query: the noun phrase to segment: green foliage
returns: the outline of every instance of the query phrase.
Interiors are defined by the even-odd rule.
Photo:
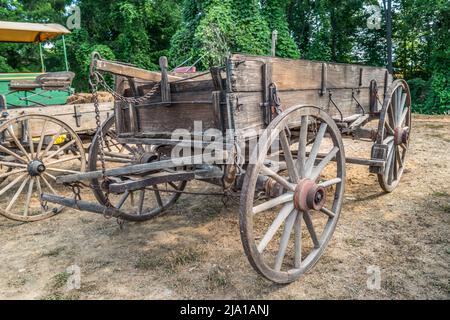
[[[267,55],[270,51],[270,33],[268,25],[262,15],[258,1],[254,0],[249,1],[241,0],[206,0],[202,1],[186,0],[184,3],[183,22],[181,27],[174,36],[170,53],[171,60],[177,65],[188,59],[190,64],[198,59],[202,59],[198,65],[201,69],[214,65],[222,64],[228,53],[233,51],[260,55]]]
[[[193,49],[192,54],[196,57],[202,57],[202,62],[200,65],[205,67],[224,64],[224,60],[229,53],[230,49],[229,37],[231,37],[233,24],[231,17],[231,2],[226,0],[212,0],[207,8],[198,25],[194,34]]]
[[[369,29],[366,24],[370,14],[367,10],[369,5],[380,5],[381,0],[148,0],[119,0],[115,1],[83,0],[0,0],[0,20],[17,21],[65,23],[67,18],[66,6],[75,3],[81,8],[81,29],[66,37],[70,69],[76,73],[75,84],[78,90],[87,90],[87,75],[91,52],[96,49],[106,58],[124,61],[148,69],[158,69],[159,56],[167,55],[172,68],[180,64],[190,65],[198,60],[197,69],[205,69],[212,65],[222,65],[226,56],[232,51],[260,55],[270,55],[272,29],[278,30],[277,56],[382,66],[386,65],[386,33],[384,16],[379,30]],[[450,66],[450,7],[447,0],[394,0],[393,5],[393,35],[395,76],[406,79],[410,83],[414,111],[426,113],[450,113]],[[1,43],[0,72],[35,72],[40,70],[39,49],[37,45]],[[44,56],[48,71],[65,70],[61,38],[45,44]]]
[[[300,54],[297,46],[295,42],[290,33],[289,27],[286,16],[286,12],[287,2],[284,0],[264,0],[263,3],[263,12],[266,20],[271,31],[276,30],[278,33],[277,38],[276,51],[276,55],[280,57],[291,58],[299,58]]]
[[[266,21],[263,17],[260,8],[259,1],[255,0],[232,0],[232,12],[234,27],[232,35],[233,51],[258,55],[268,55],[270,52],[271,40],[271,32]]]

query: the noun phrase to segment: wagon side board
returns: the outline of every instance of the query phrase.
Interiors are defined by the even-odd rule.
[[[283,109],[298,105],[314,105],[324,109],[335,118],[343,118],[364,113],[377,113],[380,109],[384,97],[385,87],[390,85],[392,77],[385,68],[333,63],[233,54],[227,61],[225,70],[213,68],[209,77],[173,81],[166,85],[152,81],[135,81],[130,78],[122,78],[122,85],[116,90],[128,97],[141,97],[153,89],[155,84],[160,84],[153,95],[143,103],[131,104],[119,101],[115,103],[116,125],[120,138],[171,138],[174,129],[180,129],[193,134],[201,134],[212,128],[221,130],[236,129],[240,136],[250,138],[260,133],[268,125],[267,116],[267,106],[270,102],[269,88],[275,87]],[[378,97],[374,99],[374,87],[378,93]]]
[[[257,132],[263,130],[265,126],[263,105],[268,103],[267,98],[267,86],[273,84],[277,90],[277,94],[280,99],[282,110],[295,105],[313,105],[323,108],[335,118],[346,117],[363,113],[374,112],[374,108],[370,106],[370,91],[372,80],[376,81],[379,101],[376,109],[380,109],[384,97],[385,85],[389,86],[392,81],[392,77],[385,68],[371,67],[349,64],[330,63],[269,57],[252,56],[235,54],[227,61],[227,100],[233,113],[234,125],[245,137],[247,132]]]
[[[169,83],[170,87],[170,103],[163,102],[161,95],[161,90],[158,88],[153,96],[145,102],[136,105],[132,105],[118,101],[115,105],[115,111],[117,120],[116,127],[119,128],[119,135],[123,138],[130,137],[171,138],[172,134],[175,129],[181,129],[180,133],[187,132],[200,134],[209,129],[217,129],[221,130],[223,127],[224,105],[224,95],[216,88],[217,84],[210,80],[182,81]],[[155,84],[150,82],[145,84],[139,84],[136,89],[138,96],[142,96],[148,93]],[[127,84],[123,91],[125,96],[133,96],[134,94]]]
[[[46,107],[33,107],[27,108],[7,109],[8,116],[7,119],[13,119],[19,116],[29,114],[38,114],[49,115],[65,123],[78,133],[86,133],[93,134],[96,130],[95,111],[93,103],[88,103],[84,104],[64,105],[54,105]],[[105,120],[114,113],[113,106],[113,102],[99,104],[101,122]],[[37,125],[38,120],[35,120],[36,124],[32,128],[32,135],[37,137],[41,135],[42,131],[42,126]],[[54,134],[55,129],[50,127],[45,129],[44,134]],[[20,136],[21,133],[15,132]]]

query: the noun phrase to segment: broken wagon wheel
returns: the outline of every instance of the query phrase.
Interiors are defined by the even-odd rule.
[[[161,214],[178,200],[186,185],[186,181],[163,183],[164,184],[151,185],[141,189],[115,194],[109,193],[107,198],[105,189],[101,179],[94,179],[91,182],[93,192],[97,200],[103,205],[107,205],[107,199],[111,205],[123,212],[122,218],[131,221],[144,221],[155,217]],[[156,157],[155,151],[149,150],[149,146],[125,144],[120,143],[117,139],[115,128],[115,117],[113,115],[102,124],[102,130],[104,137],[104,144],[105,164],[108,169],[118,166],[123,166],[129,164],[134,164],[151,161]],[[89,153],[88,170],[93,171],[100,170],[101,166],[100,159],[100,132],[97,132],[92,142]],[[114,176],[114,179],[124,180]]]
[[[381,187],[385,192],[391,192],[396,188],[399,183],[405,167],[405,163],[407,152],[409,148],[409,144],[411,128],[411,100],[409,88],[407,84],[404,80],[397,80],[393,82],[386,95],[381,112],[377,138],[377,143],[387,145],[387,157],[383,173],[378,174],[378,180]]]
[[[0,196],[6,200],[0,207],[0,213],[11,219],[21,221],[36,221],[50,217],[60,212],[63,207],[41,202],[41,193],[48,193],[56,195],[64,190],[69,194],[70,189],[66,187],[55,188],[54,183],[57,175],[74,174],[79,173],[85,170],[86,160],[82,142],[76,133],[65,123],[55,118],[43,115],[33,115],[29,114],[17,117],[7,121],[0,126],[0,135],[2,139],[0,146],[0,163],[3,169],[0,175],[4,180],[0,185]]]
[[[323,253],[334,232],[340,213],[344,194],[345,176],[345,159],[343,142],[338,128],[330,116],[317,107],[305,106],[296,106],[288,109],[279,115],[268,127],[258,142],[258,147],[253,153],[246,173],[241,195],[240,216],[240,232],[245,252],[253,268],[266,278],[277,283],[288,283],[296,280],[313,266]],[[268,196],[264,202],[254,198],[258,182],[267,178],[282,191]],[[278,150],[282,150],[286,171],[266,164],[275,163],[267,159]],[[318,131],[314,135],[312,145],[308,145],[308,140],[311,136],[311,129],[317,123]],[[291,143],[287,128],[291,133],[298,132],[298,143]]]

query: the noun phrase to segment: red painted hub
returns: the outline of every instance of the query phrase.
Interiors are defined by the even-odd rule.
[[[324,188],[318,185],[313,181],[309,179],[303,179],[298,182],[294,194],[294,205],[297,210],[303,211],[316,210],[320,210],[324,206],[326,199],[326,193]]]
[[[395,144],[399,145],[403,143],[404,144],[406,144],[408,142],[409,136],[409,128],[407,127],[396,127],[394,131],[394,140]]]

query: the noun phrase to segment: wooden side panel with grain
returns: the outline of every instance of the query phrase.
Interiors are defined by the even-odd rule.
[[[161,93],[159,88],[151,98],[141,104],[136,106],[136,111],[137,125],[136,132],[133,133],[130,124],[129,107],[124,103],[119,103],[116,112],[120,113],[123,120],[121,134],[122,136],[131,134],[137,137],[157,137],[170,138],[174,130],[179,129],[184,129],[190,132],[201,130],[204,131],[211,128],[220,128],[221,124],[218,117],[219,114],[214,107],[213,99],[214,85],[213,80],[200,80],[183,81],[170,83],[171,93],[171,105],[160,105],[161,99]],[[138,85],[139,95],[144,95],[152,89],[154,83],[146,83]],[[132,94],[129,88],[125,90],[125,95],[128,96]],[[195,122],[202,125],[194,127]]]
[[[233,113],[235,128],[242,131],[243,136],[250,135],[244,131],[260,131],[265,128],[261,103],[265,102],[264,91],[263,64],[271,63],[272,75],[272,82],[276,84],[278,93],[283,109],[300,104],[318,106],[325,109],[332,117],[340,117],[340,113],[330,101],[329,91],[333,100],[339,108],[344,117],[363,112],[352,97],[353,90],[355,99],[363,106],[365,112],[369,112],[369,89],[371,80],[376,80],[381,102],[383,97],[386,69],[382,68],[346,64],[326,63],[326,91],[323,95],[319,94],[322,87],[322,71],[324,63],[312,61],[241,55],[237,54],[232,56],[229,62],[227,83],[228,89],[227,100]],[[389,74],[388,85],[392,82],[392,78]]]
[[[12,119],[20,115],[33,114],[40,114],[50,116],[62,121],[71,127],[75,131],[79,133],[90,133],[92,134],[96,132],[96,126],[94,106],[91,102],[86,104],[68,105],[57,105],[42,107],[19,108],[15,109],[8,109],[9,114],[8,119]],[[101,121],[106,120],[108,116],[113,114],[113,103],[100,103],[99,108],[100,109]],[[39,137],[42,131],[42,127],[45,121],[33,120],[32,133],[33,137]],[[77,107],[80,115],[80,127],[77,126],[74,110],[75,105]],[[56,129],[48,125],[45,129],[45,134],[56,134]],[[21,135],[18,131],[15,133]]]

